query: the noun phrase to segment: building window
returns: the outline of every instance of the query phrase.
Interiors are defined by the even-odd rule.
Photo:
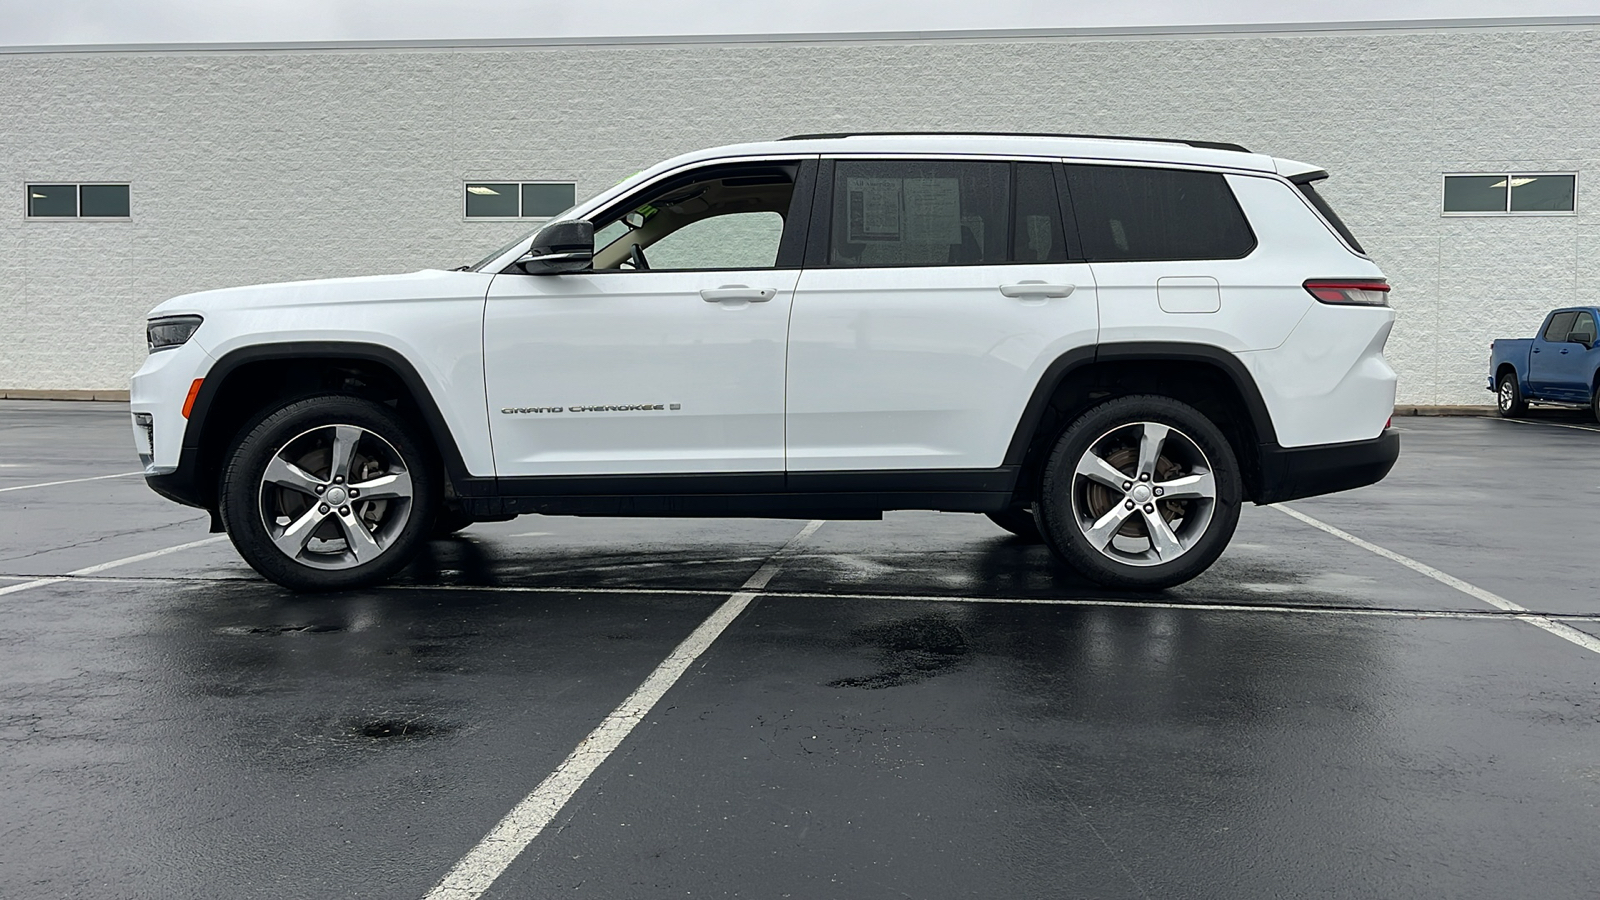
[[[1443,177],[1443,215],[1558,215],[1576,213],[1576,173],[1496,173],[1492,174],[1448,174]]]
[[[26,185],[26,208],[28,218],[64,218],[125,219],[130,217],[129,184],[87,184],[51,183]]]
[[[465,184],[465,216],[469,218],[551,218],[575,205],[575,184],[566,182],[470,182]]]

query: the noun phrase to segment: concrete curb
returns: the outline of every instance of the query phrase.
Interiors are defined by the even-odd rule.
[[[1484,406],[1452,405],[1428,406],[1406,405],[1396,405],[1393,415],[1397,417],[1416,416],[1439,417],[1454,417],[1458,416],[1477,417],[1487,417],[1497,415],[1496,407],[1489,405]]]

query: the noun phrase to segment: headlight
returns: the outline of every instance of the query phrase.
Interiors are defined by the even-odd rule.
[[[188,341],[203,322],[200,316],[178,316],[151,320],[147,325],[147,337],[150,352],[177,347]]]

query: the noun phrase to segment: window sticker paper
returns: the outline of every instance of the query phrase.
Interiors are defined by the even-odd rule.
[[[899,242],[902,238],[901,208],[902,198],[902,180],[893,178],[847,178],[848,208],[848,243],[860,243],[878,241]]]
[[[960,183],[958,178],[906,178],[903,185],[905,213],[905,241],[918,243],[961,244]]]

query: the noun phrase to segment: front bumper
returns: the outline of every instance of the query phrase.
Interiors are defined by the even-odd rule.
[[[1400,449],[1400,433],[1389,427],[1377,438],[1365,441],[1286,448],[1273,444],[1264,444],[1259,447],[1260,478],[1252,499],[1259,504],[1281,502],[1356,488],[1376,483],[1385,477],[1398,460]]]

